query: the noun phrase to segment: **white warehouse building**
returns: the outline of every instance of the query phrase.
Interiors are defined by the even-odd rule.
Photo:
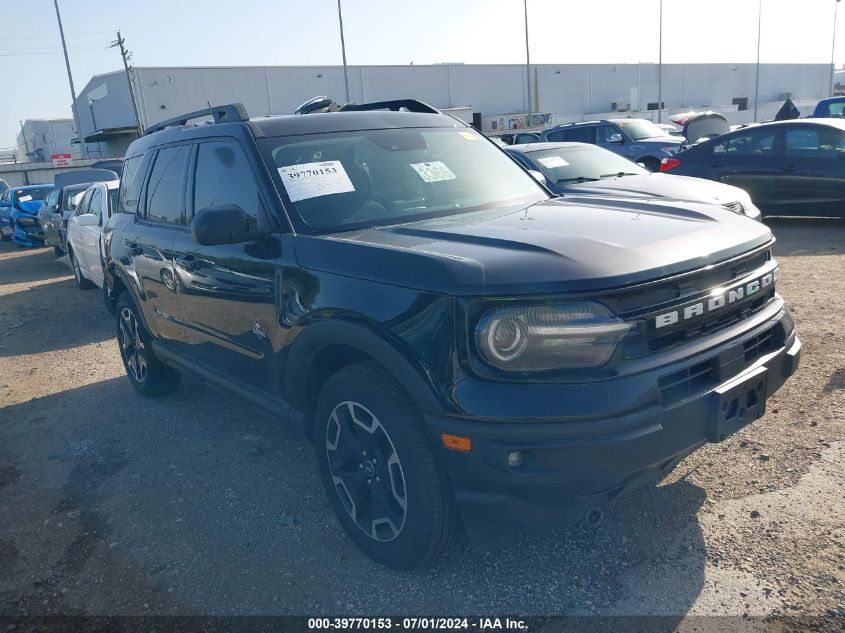
[[[342,103],[346,99],[342,66],[279,66],[275,67],[139,67],[131,71],[141,124],[145,128],[162,120],[212,105],[242,101],[251,116],[290,114],[299,104],[316,95],[327,95]],[[529,123],[524,115],[529,109],[526,86],[530,75],[524,65],[486,65],[440,64],[397,66],[348,66],[350,100],[358,103],[399,98],[415,98],[479,124],[485,133],[500,133],[513,129],[524,129]],[[535,127],[562,122],[616,116],[657,118],[658,70],[657,64],[546,64],[530,66],[531,112],[544,114],[529,122]],[[754,117],[755,64],[663,64],[661,117],[691,109],[712,109],[724,113],[732,123],[750,123]],[[121,155],[137,134],[136,120],[125,72],[119,71],[93,77],[78,96],[79,114],[86,141],[98,144],[100,155]],[[761,64],[759,80],[758,120],[771,119],[788,95],[804,114],[830,91],[831,66],[827,64]]]

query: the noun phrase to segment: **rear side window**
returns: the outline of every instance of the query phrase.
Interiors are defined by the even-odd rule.
[[[574,142],[595,143],[595,127],[574,127],[553,132],[548,135],[548,140],[555,142],[561,141]]]
[[[103,198],[102,191],[98,188],[94,189],[91,195],[91,199],[89,203],[87,213],[98,215],[100,214],[102,207],[102,202]]]
[[[787,130],[785,134],[785,151],[787,156],[822,159],[838,160],[845,155],[845,132],[831,128],[802,126]]]
[[[147,187],[146,219],[154,221],[185,226],[187,222],[184,201],[184,177],[189,154],[188,146],[175,146],[159,150],[155,159]]]
[[[251,166],[243,149],[236,141],[214,141],[200,144],[197,154],[193,212],[195,215],[202,208],[226,205],[236,205],[243,209],[249,219],[251,230],[255,230],[258,225],[260,203],[257,184]]]
[[[140,169],[144,163],[144,155],[142,154],[125,160],[120,186],[117,211],[127,213],[136,213],[137,211],[145,173],[146,169]]]

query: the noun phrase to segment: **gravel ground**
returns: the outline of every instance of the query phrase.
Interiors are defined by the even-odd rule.
[[[65,266],[46,249],[22,250],[4,242],[0,247],[0,615],[289,614],[552,614],[661,615],[683,630],[730,629],[726,621],[689,616],[738,615],[733,621],[785,628],[800,626],[791,617],[817,616],[816,626],[835,628],[834,616],[845,616],[845,398],[845,222],[818,220],[772,220],[782,272],[780,288],[794,315],[804,347],[801,369],[769,403],[766,417],[719,445],[708,445],[688,458],[661,484],[618,501],[600,528],[570,527],[543,537],[520,538],[496,552],[479,553],[464,542],[434,570],[399,573],[371,564],[344,537],[327,504],[308,445],[289,434],[278,421],[192,378],[166,400],[147,400],[136,394],[125,378],[113,336],[114,327],[97,291],[79,291]]]

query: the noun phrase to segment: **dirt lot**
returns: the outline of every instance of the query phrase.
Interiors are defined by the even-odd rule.
[[[47,614],[555,614],[664,615],[684,630],[701,630],[707,619],[681,618],[699,615],[770,616],[787,626],[791,616],[821,616],[815,625],[830,626],[835,615],[845,616],[845,278],[845,221],[781,220],[770,223],[779,239],[776,251],[782,266],[780,289],[792,310],[804,345],[801,371],[770,401],[766,417],[720,445],[709,445],[683,462],[662,485],[634,494],[614,505],[601,528],[563,528],[546,537],[521,538],[497,552],[478,553],[465,542],[436,569],[409,573],[392,572],[368,562],[342,534],[325,499],[309,447],[290,435],[273,419],[191,378],[174,396],[155,402],[136,395],[124,375],[113,336],[113,324],[97,291],[78,291],[67,268],[46,249],[22,250],[3,242],[0,252],[0,615]]]

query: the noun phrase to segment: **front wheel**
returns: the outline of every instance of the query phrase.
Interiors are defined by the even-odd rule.
[[[329,378],[320,394],[315,414],[315,448],[319,470],[331,504],[341,524],[353,542],[372,559],[392,568],[408,569],[433,563],[447,551],[458,529],[458,518],[448,481],[433,452],[418,416],[405,396],[375,364],[364,362],[344,368]]]
[[[179,385],[182,376],[179,372],[165,365],[156,357],[151,345],[151,337],[146,331],[139,317],[136,306],[125,291],[119,298],[115,309],[118,341],[122,360],[128,377],[134,388],[144,396],[159,397],[173,392]]]

